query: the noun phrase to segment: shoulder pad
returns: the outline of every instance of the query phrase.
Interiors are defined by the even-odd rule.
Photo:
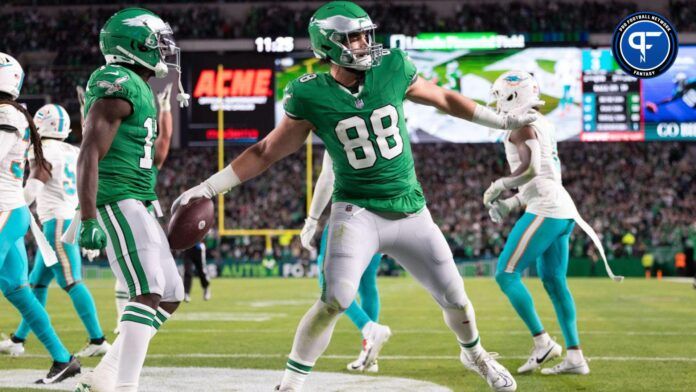
[[[132,82],[132,74],[123,67],[110,66],[106,66],[100,68],[92,74],[87,87],[90,92],[96,96],[101,97],[107,96],[122,97],[127,94],[128,87]]]
[[[22,133],[29,125],[24,114],[11,105],[0,105],[0,129],[9,132],[16,132],[20,133],[20,137],[24,135]]]

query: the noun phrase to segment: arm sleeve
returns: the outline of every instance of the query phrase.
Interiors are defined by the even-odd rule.
[[[309,217],[318,220],[326,206],[331,199],[334,187],[334,173],[332,167],[332,161],[327,151],[324,153],[322,169],[314,189],[314,193],[309,212]]]
[[[109,67],[102,70],[91,78],[89,82],[88,89],[89,93],[97,99],[102,98],[118,98],[128,101],[132,107],[135,103],[135,98],[138,94],[137,88],[132,80],[130,75],[123,70],[115,67]]]
[[[289,117],[298,120],[307,119],[302,100],[297,94],[298,90],[296,85],[297,81],[293,81],[287,85],[284,91],[283,104],[285,112]]]
[[[24,189],[24,198],[28,206],[33,203],[37,196],[42,190],[45,184],[41,181],[35,178],[31,178],[27,180]]]
[[[530,139],[525,141],[525,144],[529,147],[531,154],[529,167],[521,174],[515,177],[506,177],[502,178],[503,185],[507,189],[515,188],[523,185],[532,180],[539,171],[541,164],[541,150],[539,142],[537,139]]]

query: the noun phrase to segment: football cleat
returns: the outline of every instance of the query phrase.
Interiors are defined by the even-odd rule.
[[[53,384],[74,376],[81,373],[81,368],[80,363],[76,357],[71,356],[69,362],[56,362],[54,361],[46,377],[38,380],[34,383],[39,384]]]
[[[545,363],[554,358],[559,357],[562,353],[562,347],[550,338],[548,342],[545,346],[539,347],[534,347],[531,354],[526,363],[519,367],[517,371],[519,374],[531,372],[535,370]]]
[[[567,355],[562,362],[552,367],[548,368],[543,368],[540,374],[547,375],[571,374],[586,375],[590,373],[590,369],[587,360],[583,357],[581,361],[571,361]]]
[[[190,294],[186,293],[184,299],[185,302],[188,303],[192,300],[191,299]]]
[[[77,357],[96,357],[105,355],[111,346],[105,339],[101,344],[95,344],[89,343],[81,350],[74,355]]]
[[[366,325],[363,329],[363,334],[364,338],[363,349],[366,353],[363,365],[363,370],[366,370],[372,367],[372,365],[376,363],[379,353],[391,336],[391,332],[390,327],[372,322]]]
[[[211,295],[212,296],[210,287],[206,287],[204,290],[203,298],[205,301],[209,301],[211,299]]]
[[[475,372],[485,379],[489,386],[496,392],[510,392],[515,391],[517,386],[515,380],[506,368],[496,361],[497,353],[489,353],[484,351],[474,357],[470,358],[466,352],[462,350],[460,355],[460,359],[463,365],[468,369]]]
[[[363,349],[356,360],[347,364],[347,370],[357,372],[364,372],[377,373],[379,369],[378,368],[378,362],[376,359],[369,367],[365,367],[365,363],[367,356],[367,351]],[[365,346],[365,341],[363,341],[363,346]]]
[[[83,374],[79,379],[74,391],[75,392],[106,392],[113,391],[115,387],[115,377],[106,377],[103,375],[96,375],[95,371],[91,371]]]
[[[25,350],[23,342],[15,342],[10,338],[3,335],[3,339],[0,343],[0,353],[4,354],[8,354],[12,356],[19,356],[23,354]]]

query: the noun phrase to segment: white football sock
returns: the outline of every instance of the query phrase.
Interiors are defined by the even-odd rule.
[[[332,309],[322,301],[318,300],[307,312],[302,319],[297,329],[292,348],[283,378],[281,382],[281,390],[285,389],[292,390],[300,390],[309,372],[320,355],[324,352],[330,341],[333,330],[338,319],[341,313]]]
[[[363,327],[361,330],[362,337],[365,339],[368,337],[369,331],[378,323],[376,323],[372,321],[368,321]]]
[[[462,309],[443,309],[443,313],[444,319],[449,328],[455,333],[460,343],[468,344],[478,339],[479,335],[477,328],[474,309],[472,303],[470,302]]]
[[[99,385],[103,387],[106,390],[113,390],[115,387],[118,368],[118,360],[120,356],[121,344],[121,335],[119,334],[116,338],[107,352],[102,358],[93,371],[93,377],[99,380]]]
[[[568,349],[567,352],[567,357],[570,362],[575,364],[580,363],[584,361],[584,356],[581,349]]]
[[[545,332],[541,334],[533,337],[534,342],[535,346],[536,347],[541,348],[539,347],[544,347],[548,344],[551,339],[547,332]]]
[[[120,330],[119,338],[122,346],[118,362],[118,370],[115,391],[119,392],[132,391],[137,391],[139,379],[146,355],[150,339],[153,334],[153,322],[156,312],[155,310],[143,304],[134,302],[129,302],[125,309],[119,326]]]

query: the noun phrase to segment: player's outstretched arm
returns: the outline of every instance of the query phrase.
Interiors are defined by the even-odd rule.
[[[469,98],[462,95],[454,91],[446,89],[428,82],[419,75],[406,92],[407,98],[414,102],[435,107],[447,114],[491,128],[502,129],[518,129],[538,119],[538,115],[531,107],[538,105],[538,102],[521,112],[523,114],[515,115],[511,114],[501,115],[497,114],[487,107],[479,104]]]
[[[313,198],[310,206],[308,215],[306,219],[300,236],[303,247],[308,250],[313,250],[315,249],[312,243],[317,226],[318,220],[326,206],[330,202],[334,187],[334,173],[332,167],[332,161],[328,152],[325,152],[323,157],[322,170],[317,180],[314,190]]]
[[[540,145],[533,128],[530,126],[526,126],[511,133],[509,141],[514,144],[517,149],[521,163],[513,172],[511,175],[497,179],[489,187],[484,193],[483,202],[485,206],[490,208],[492,204],[504,190],[520,187],[530,181],[539,171],[541,159]]]
[[[186,191],[175,200],[171,208],[172,212],[176,211],[179,205],[186,205],[192,199],[203,197],[210,198],[218,194],[227,192],[241,183],[257,176],[262,173],[275,162],[296,151],[303,145],[310,132],[314,127],[309,121],[292,119],[284,115],[279,124],[262,140],[248,148],[227,166],[198,185]]]
[[[173,123],[171,109],[171,97],[172,83],[169,83],[161,92],[157,94],[157,98],[159,106],[158,126],[159,132],[158,136],[155,142],[155,152],[154,163],[157,168],[161,169],[170,149],[173,127]]]
[[[106,244],[106,237],[96,221],[96,201],[98,177],[98,163],[107,153],[114,139],[123,118],[128,116],[133,112],[130,103],[122,99],[114,98],[101,98],[94,103],[87,114],[81,147],[77,162],[77,187],[82,223],[79,239],[80,245],[88,249],[102,249]]]

